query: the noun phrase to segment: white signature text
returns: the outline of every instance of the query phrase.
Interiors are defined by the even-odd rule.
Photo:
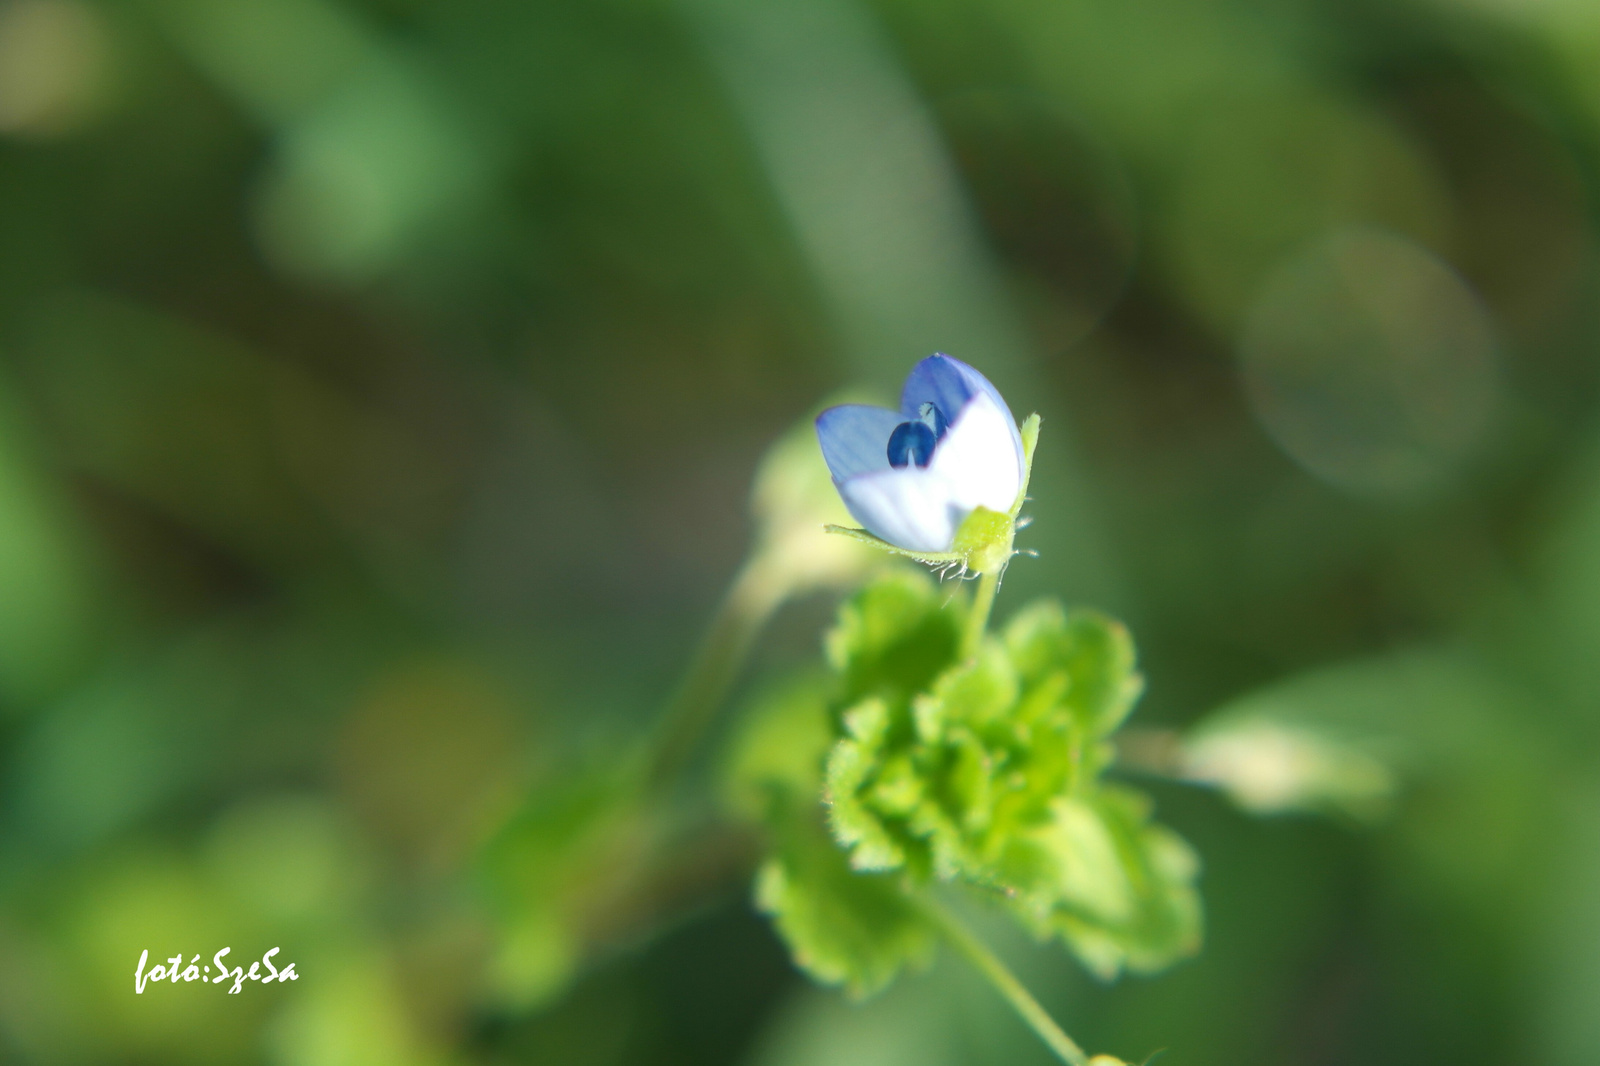
[[[216,953],[211,964],[199,965],[200,956],[196,954],[185,968],[182,954],[165,960],[166,965],[158,964],[146,970],[149,959],[149,949],[142,950],[135,974],[135,994],[143,994],[148,982],[169,981],[173,983],[198,981],[221,984],[232,978],[233,984],[228,990],[229,994],[238,994],[246,980],[266,983],[299,980],[293,962],[288,963],[280,969],[272,964],[273,957],[279,954],[280,948],[274,947],[260,960],[251,962],[247,971],[241,966],[236,966],[230,971],[225,959],[232,949],[225,947]],[[263,965],[267,972],[262,974]]]

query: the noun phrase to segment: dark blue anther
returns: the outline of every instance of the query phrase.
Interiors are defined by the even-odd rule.
[[[948,422],[942,410],[932,402],[923,402],[919,408],[919,419],[933,431],[936,440],[942,440],[948,431]]]
[[[931,459],[937,439],[935,431],[922,421],[902,423],[896,427],[889,438],[887,450],[891,467],[901,468],[913,463],[919,467],[926,467]]]

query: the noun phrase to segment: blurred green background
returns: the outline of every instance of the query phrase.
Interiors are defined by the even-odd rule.
[[[871,1066],[1048,1061],[986,988],[948,960],[859,1007],[803,981],[750,901],[743,845],[704,859],[541,998],[496,993],[497,930],[475,857],[525,795],[573,764],[606,762],[657,714],[749,544],[748,485],[766,446],[840,388],[890,391],[916,358],[944,350],[988,372],[1019,412],[1045,415],[1027,547],[1007,577],[998,615],[1046,591],[1121,614],[1139,640],[1149,693],[1134,724],[1180,730],[1216,711],[1288,720],[1362,746],[1395,774],[1386,817],[1251,816],[1202,787],[1146,782],[1205,862],[1206,950],[1168,974],[1100,986],[1052,948],[992,935],[1071,1032],[1091,1048],[1178,1064],[1600,1063],[1600,329],[1592,205],[1600,163],[1600,6],[1589,0],[440,0],[0,0],[0,1061],[24,1063],[481,1064]],[[276,944],[302,975],[290,986],[131,988],[138,952],[214,954],[248,961]],[[782,609],[744,672],[732,706],[814,659],[833,600],[814,594]]]

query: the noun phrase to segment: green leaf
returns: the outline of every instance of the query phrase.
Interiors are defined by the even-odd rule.
[[[930,732],[936,735],[957,724],[982,733],[1001,725],[1015,706],[1018,695],[1018,681],[1010,659],[999,646],[991,643],[981,651],[973,661],[955,666],[941,674],[926,695],[918,698],[915,703],[919,734],[925,736]]]
[[[887,575],[867,586],[841,608],[838,622],[825,639],[830,662],[844,679],[844,702],[850,705],[866,695],[879,695],[902,703],[931,683],[935,676],[955,658],[965,615],[965,601],[942,592],[928,576],[904,569]]]
[[[1194,883],[1200,868],[1192,849],[1171,831],[1149,821],[1149,800],[1133,790],[1106,787],[1088,799],[1070,798],[1054,802],[1051,821],[1017,840],[1006,857],[1005,870],[1017,888],[1009,898],[1012,907],[1038,935],[1059,934],[1086,967],[1108,980],[1124,969],[1151,973],[1198,951],[1201,937],[1201,908]]]
[[[799,967],[822,984],[841,985],[852,997],[866,997],[882,989],[905,967],[919,968],[930,962],[937,944],[937,932],[927,923],[893,875],[856,873],[818,823],[806,813],[796,812],[780,820],[776,852],[762,865],[756,880],[756,904],[771,917]]]
[[[992,780],[999,757],[978,737],[981,731],[1009,736],[1001,720],[1016,701],[1017,683],[1002,648],[991,643],[976,659],[945,670],[926,693],[916,698],[911,714],[872,697],[842,715],[846,734],[829,755],[826,783],[831,825],[839,842],[851,850],[851,863],[859,869],[896,869],[909,865],[917,873],[931,869],[947,879],[976,866],[977,860],[970,854],[983,829],[992,824]]]
[[[1099,737],[1109,734],[1122,724],[1143,690],[1143,680],[1135,668],[1135,653],[1130,635],[1122,624],[1095,611],[1081,609],[1066,613],[1054,601],[1042,601],[1021,612],[1006,629],[1005,640],[1018,669],[1029,680],[1041,679],[1054,671],[1065,671],[1072,681],[1065,700],[1089,734]]]
[[[893,874],[912,887],[934,879],[965,884],[999,898],[1038,936],[1059,937],[1096,973],[1109,978],[1124,970],[1153,971],[1197,949],[1201,930],[1194,855],[1176,835],[1150,821],[1148,800],[1134,791],[1104,786],[1099,777],[1111,758],[1110,736],[1129,713],[1141,690],[1132,643],[1123,626],[1093,611],[1065,611],[1053,602],[1036,603],[964,661],[953,659],[962,610],[943,602],[929,578],[907,572],[873,583],[844,607],[828,647],[844,691],[831,719],[836,740],[827,755],[824,782],[829,827],[854,870]],[[777,868],[765,875],[773,893],[787,883]]]
[[[896,833],[861,793],[878,778],[889,712],[883,701],[872,697],[846,713],[844,718],[849,735],[837,743],[829,754],[826,769],[825,799],[829,809],[829,823],[835,837],[850,853],[850,864],[861,870],[894,870],[904,865],[907,859],[905,832]]]

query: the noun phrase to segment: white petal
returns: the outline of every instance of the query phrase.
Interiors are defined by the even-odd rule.
[[[949,550],[959,524],[971,507],[963,507],[952,498],[950,482],[930,468],[909,466],[860,475],[838,484],[839,492],[850,512],[868,531],[888,542],[912,551],[941,552]]]
[[[1003,513],[1009,512],[1021,487],[1023,458],[1015,424],[1010,415],[985,393],[980,392],[969,401],[936,449],[928,469],[948,485],[949,498],[965,513],[979,506]]]

